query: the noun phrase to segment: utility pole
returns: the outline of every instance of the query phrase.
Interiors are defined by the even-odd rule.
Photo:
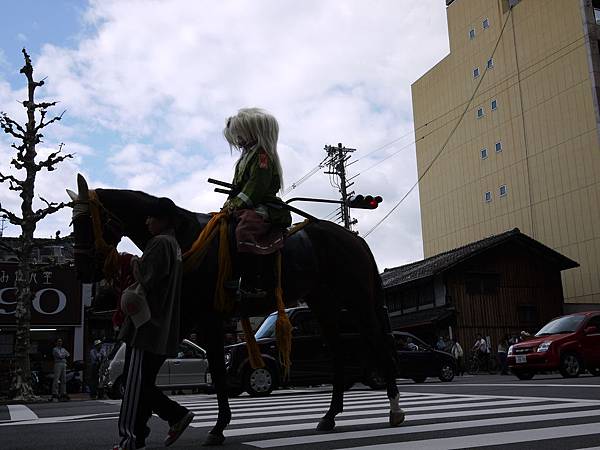
[[[1,214],[3,215],[0,215],[0,237],[3,237],[3,234],[4,230],[6,227],[5,223],[7,219],[5,215]]]
[[[357,221],[350,218],[350,209],[348,205],[348,199],[352,192],[349,193],[348,190],[354,183],[347,184],[346,171],[346,163],[351,157],[351,153],[357,150],[344,147],[341,142],[336,146],[325,145],[325,149],[328,157],[326,162],[328,169],[325,173],[332,177],[331,181],[333,185],[337,187],[341,195],[340,217],[346,229],[350,230]]]

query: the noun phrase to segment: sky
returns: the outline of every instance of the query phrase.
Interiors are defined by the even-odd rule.
[[[243,107],[263,107],[279,119],[280,130],[278,150],[284,171],[285,199],[299,196],[338,199],[339,195],[322,168],[302,183],[295,183],[317,166],[325,156],[324,146],[339,144],[355,149],[348,170],[349,176],[357,175],[351,189],[360,194],[381,195],[384,200],[377,210],[351,210],[360,236],[367,234],[417,181],[410,85],[448,53],[445,0],[379,0],[368,2],[353,0],[225,0],[221,1],[147,0],[24,0],[4,3],[0,26],[0,110],[24,122],[24,110],[18,102],[25,98],[25,78],[18,73],[23,64],[21,48],[25,47],[32,57],[36,79],[46,78],[45,85],[37,91],[39,99],[60,101],[54,112],[64,113],[63,120],[45,129],[44,142],[38,146],[42,158],[64,142],[64,151],[75,157],[60,164],[55,171],[40,173],[36,193],[51,201],[68,201],[65,189],[76,189],[76,173],[83,173],[90,186],[141,190],[157,196],[167,196],[186,209],[201,212],[218,211],[226,198],[205,181],[210,177],[230,181],[238,154],[232,153],[221,134],[227,118]],[[416,189],[378,228],[366,237],[381,270],[423,258],[418,193]],[[59,229],[62,235],[70,234],[70,210],[55,213],[37,225],[36,237],[50,237]],[[0,172],[17,174],[8,165],[14,155],[7,135],[0,136]],[[0,184],[0,205],[14,212],[20,212],[20,198]],[[335,210],[332,205],[293,203],[318,217],[327,218]],[[124,241],[119,250],[140,253],[130,242]],[[19,229],[8,224],[3,235],[19,235]]]

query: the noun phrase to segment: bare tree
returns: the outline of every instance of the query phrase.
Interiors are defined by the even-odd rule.
[[[0,205],[0,214],[4,214],[12,224],[21,227],[20,244],[15,248],[0,244],[5,250],[13,253],[17,256],[21,276],[16,279],[16,305],[15,370],[11,387],[11,397],[16,400],[31,400],[35,399],[31,384],[31,374],[29,358],[31,307],[35,293],[32,288],[31,281],[32,275],[36,270],[33,264],[34,234],[37,224],[47,216],[63,208],[69,204],[50,202],[39,196],[45,207],[34,210],[33,205],[36,177],[38,173],[44,169],[54,171],[56,165],[68,158],[72,158],[72,154],[62,154],[62,144],[44,160],[36,161],[37,156],[36,145],[40,143],[43,136],[42,130],[54,122],[61,120],[63,113],[48,120],[46,118],[49,109],[55,106],[57,102],[35,102],[35,89],[44,85],[44,80],[34,81],[31,60],[26,50],[22,49],[25,63],[20,72],[27,78],[28,98],[21,103],[27,112],[27,121],[25,125],[21,125],[4,112],[0,113],[0,129],[18,141],[10,146],[17,152],[10,164],[19,171],[24,171],[25,178],[20,179],[13,175],[0,173],[0,182],[7,183],[9,190],[18,192],[22,200],[20,216]]]

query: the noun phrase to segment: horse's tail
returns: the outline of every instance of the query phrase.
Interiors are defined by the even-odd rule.
[[[384,346],[385,352],[391,356],[393,361],[394,369],[398,373],[398,363],[395,348],[395,343],[392,335],[391,322],[389,316],[385,299],[385,292],[382,279],[376,262],[373,253],[365,242],[364,244],[367,248],[368,252],[370,256],[373,274],[372,275],[373,279],[372,283],[374,307],[376,316],[379,324],[379,328],[382,332],[382,345]]]

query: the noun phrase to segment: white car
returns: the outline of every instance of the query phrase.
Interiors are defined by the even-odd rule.
[[[160,368],[156,380],[157,386],[162,389],[187,389],[192,388],[209,389],[212,385],[211,375],[208,370],[208,363],[205,350],[186,339],[179,346],[177,357],[167,359]],[[100,373],[98,386],[111,398],[116,399],[123,397],[125,386],[125,376],[123,372],[126,349],[126,344],[122,343],[118,349],[113,351],[109,357],[103,362]]]

